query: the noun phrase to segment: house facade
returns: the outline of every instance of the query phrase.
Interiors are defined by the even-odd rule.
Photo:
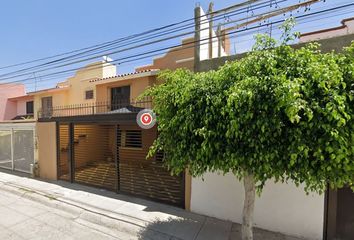
[[[186,175],[171,176],[169,172],[163,165],[163,152],[159,153],[154,156],[146,158],[150,147],[157,136],[157,127],[150,129],[142,129],[137,124],[136,117],[141,110],[152,108],[151,98],[145,97],[139,97],[148,87],[158,84],[157,77],[160,70],[169,69],[185,68],[193,70],[194,64],[192,39],[183,39],[181,46],[172,49],[163,56],[154,59],[151,65],[136,68],[134,72],[125,74],[117,74],[115,66],[105,61],[90,64],[77,71],[75,75],[62,82],[58,83],[54,88],[28,93],[34,102],[34,117],[37,122],[36,127],[36,137],[38,145],[38,151],[37,172],[39,177],[52,180],[61,180],[93,186],[121,193],[129,194],[185,208],[188,197],[186,189]]]

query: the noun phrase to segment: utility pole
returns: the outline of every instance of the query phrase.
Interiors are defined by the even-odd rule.
[[[200,31],[201,25],[200,27],[201,10],[199,5],[197,5],[195,9],[195,35],[194,40],[195,44],[194,49],[194,70],[197,71],[200,60]]]
[[[217,28],[217,32],[216,32],[218,43],[218,57],[221,57],[222,41],[221,33],[222,34],[221,28],[221,24],[219,24]]]
[[[33,91],[37,91],[37,78],[35,72],[33,72],[34,80],[35,80],[35,84],[34,88],[35,90]]]
[[[209,59],[212,59],[213,57],[213,11],[214,3],[212,2],[210,2],[208,11],[209,19]]]

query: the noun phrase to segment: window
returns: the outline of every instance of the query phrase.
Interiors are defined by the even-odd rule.
[[[33,101],[29,101],[27,102],[26,103],[26,114],[33,114],[34,112],[34,103]]]
[[[89,90],[85,91],[85,99],[87,100],[95,98],[94,97],[94,91],[92,90]]]
[[[45,117],[51,117],[52,115],[53,110],[53,106],[52,104],[53,102],[52,97],[44,97],[41,99],[42,103],[42,116]]]
[[[118,140],[117,142],[118,146],[122,147],[137,148],[142,148],[142,132],[139,130],[118,130]]]
[[[112,88],[111,91],[111,110],[114,110],[128,106],[129,106],[130,102],[130,86],[123,86],[125,87],[120,87]]]

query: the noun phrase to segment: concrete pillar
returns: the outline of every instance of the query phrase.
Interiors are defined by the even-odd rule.
[[[200,30],[201,10],[200,6],[197,6],[195,9],[195,35],[194,39],[195,43],[194,54],[194,69],[197,73],[198,66],[200,61]]]
[[[210,2],[208,11],[209,19],[209,50],[209,59],[212,59],[213,57],[213,9],[214,3],[212,2]]]

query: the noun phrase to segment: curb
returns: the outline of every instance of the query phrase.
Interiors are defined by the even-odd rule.
[[[111,236],[120,236],[124,235],[126,239],[137,239],[140,233],[144,232],[144,237],[148,236],[150,238],[155,240],[180,239],[176,237],[153,229],[150,229],[146,226],[150,223],[130,216],[116,214],[100,209],[100,211],[95,211],[93,206],[87,205],[79,205],[72,200],[31,189],[23,186],[8,182],[0,181],[0,189],[10,193],[44,205],[53,208],[67,212],[75,216],[76,220],[80,220],[90,224],[90,227],[94,228],[97,230],[103,228],[101,227],[108,228]]]

